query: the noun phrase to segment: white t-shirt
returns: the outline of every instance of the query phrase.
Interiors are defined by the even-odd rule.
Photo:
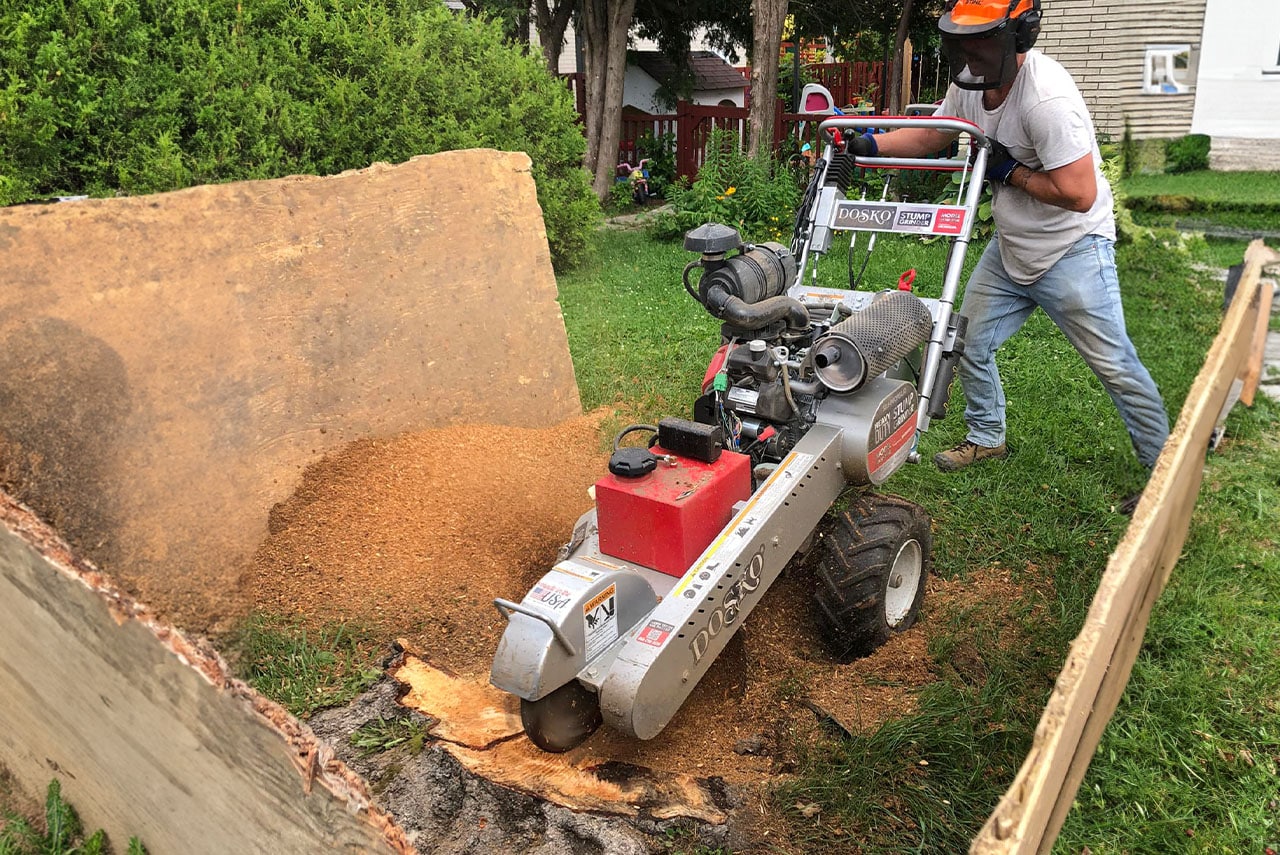
[[[1074,162],[1092,153],[1098,194],[1089,212],[1079,213],[1038,201],[1017,187],[993,185],[993,216],[996,223],[1002,262],[1010,277],[1022,284],[1030,285],[1059,260],[1074,243],[1089,233],[1115,240],[1112,190],[1099,169],[1102,161],[1088,109],[1070,73],[1056,61],[1033,49],[1027,53],[1006,100],[993,111],[983,108],[982,92],[951,86],[936,115],[953,115],[978,125],[987,135],[1005,145],[1013,158],[1035,170],[1048,171]]]

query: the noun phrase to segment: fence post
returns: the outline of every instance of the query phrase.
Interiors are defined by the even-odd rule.
[[[678,175],[692,179],[696,171],[696,165],[694,157],[694,144],[693,135],[694,123],[689,110],[689,104],[685,101],[678,101],[677,106],[676,125],[677,171]]]
[[[784,136],[783,107],[783,103],[781,99],[775,99],[774,104],[775,107],[773,123],[772,144],[770,151],[770,155],[776,155],[780,149],[780,145]]]

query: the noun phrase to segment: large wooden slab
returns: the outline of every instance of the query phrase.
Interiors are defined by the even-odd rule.
[[[322,178],[304,177],[203,187],[146,197],[0,209],[0,479],[86,557],[109,571],[154,608],[184,626],[204,629],[235,609],[233,591],[243,564],[265,535],[268,509],[291,494],[302,467],[352,439],[472,422],[545,427],[581,413],[539,207],[527,155],[461,150]]]
[[[33,515],[0,491],[0,758],[28,792],[41,793],[54,776],[89,828],[105,828],[118,852],[136,835],[153,855],[210,853],[413,852],[402,830],[373,803],[363,782],[302,724],[228,675],[224,662],[209,648],[161,622],[80,559]]]
[[[972,845],[971,854],[1049,852],[1069,810],[1106,725],[1117,707],[1142,642],[1152,605],[1164,587],[1184,543],[1202,479],[1204,455],[1215,424],[1233,383],[1249,369],[1260,305],[1261,268],[1277,257],[1257,240],[1247,251],[1245,270],[1224,323],[1188,395],[1176,425],[1159,458],[1131,524],[1110,559],[1080,634],[1074,641],[1033,738],[1032,748],[1010,787]]]

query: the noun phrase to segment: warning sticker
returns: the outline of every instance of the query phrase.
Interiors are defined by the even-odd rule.
[[[583,604],[586,646],[586,657],[588,661],[592,659],[618,639],[618,627],[616,597],[616,585],[611,585]]]
[[[655,620],[651,620],[645,627],[636,634],[636,641],[656,647],[661,647],[674,631],[674,625]]]

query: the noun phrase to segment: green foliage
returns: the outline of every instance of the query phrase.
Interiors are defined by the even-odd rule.
[[[794,94],[798,91],[795,87],[796,71],[793,54],[789,51],[780,57],[777,85],[777,95],[787,107],[789,112],[800,112],[799,105],[794,104]],[[799,71],[799,88],[801,91],[806,84],[819,81],[809,65],[802,60]]]
[[[389,720],[380,717],[376,720],[371,720],[355,730],[349,738],[350,743],[361,751],[361,758],[402,747],[412,756],[419,754],[425,745],[427,737],[427,726],[417,719],[406,717]]]
[[[1280,234],[1280,172],[1218,172],[1203,170],[1177,174],[1149,174],[1133,175],[1118,183],[1112,182],[1129,218],[1135,223],[1153,228],[1166,236],[1178,230],[1231,230],[1242,234],[1271,235]]]
[[[1165,171],[1171,173],[1182,173],[1207,169],[1209,165],[1210,137],[1202,134],[1191,134],[1168,142],[1165,150],[1166,162]]]
[[[1147,174],[1128,176],[1123,181],[1124,188],[1130,199],[1179,199],[1181,207],[1188,210],[1205,210],[1252,209],[1261,212],[1269,210],[1280,214],[1280,171],[1221,172],[1205,170],[1178,174]]]
[[[270,615],[254,614],[227,640],[236,673],[262,694],[281,704],[297,717],[306,718],[319,709],[343,704],[369,687],[382,674],[376,663],[375,646],[369,634],[351,625],[344,625],[311,632],[295,623]]]
[[[708,136],[705,159],[697,179],[691,186],[673,185],[667,195],[673,210],[655,218],[652,228],[657,237],[674,237],[705,223],[716,222],[736,227],[745,241],[789,241],[792,219],[801,194],[789,169],[766,156],[752,159],[743,154],[736,133],[715,129]]]
[[[267,0],[247,5],[230,0],[66,0],[35,0],[27,5],[7,4],[0,16],[0,64],[9,71],[0,91],[0,201],[7,204],[53,194],[149,193],[198,184],[299,174],[331,174],[381,161],[398,162],[419,154],[465,148],[519,149],[529,154],[553,256],[560,265],[579,259],[599,211],[580,163],[585,147],[568,90],[547,72],[539,58],[504,42],[499,23],[455,15],[433,0],[366,3],[359,0]]]
[[[631,181],[617,180],[609,189],[609,197],[605,207],[611,212],[626,212],[634,206],[633,189]]]
[[[676,182],[677,177],[676,154],[676,134],[671,132],[657,136],[650,131],[646,131],[636,140],[636,150],[639,158],[648,159],[649,185],[651,194],[665,197],[667,188]]]
[[[24,817],[6,810],[0,829],[0,855],[105,855],[109,850],[105,832],[99,829],[86,837],[77,813],[71,805],[62,798],[59,780],[52,779],[47,789],[45,805],[45,829],[43,833]],[[131,855],[145,855],[145,849],[137,837],[129,839],[128,851]]]

